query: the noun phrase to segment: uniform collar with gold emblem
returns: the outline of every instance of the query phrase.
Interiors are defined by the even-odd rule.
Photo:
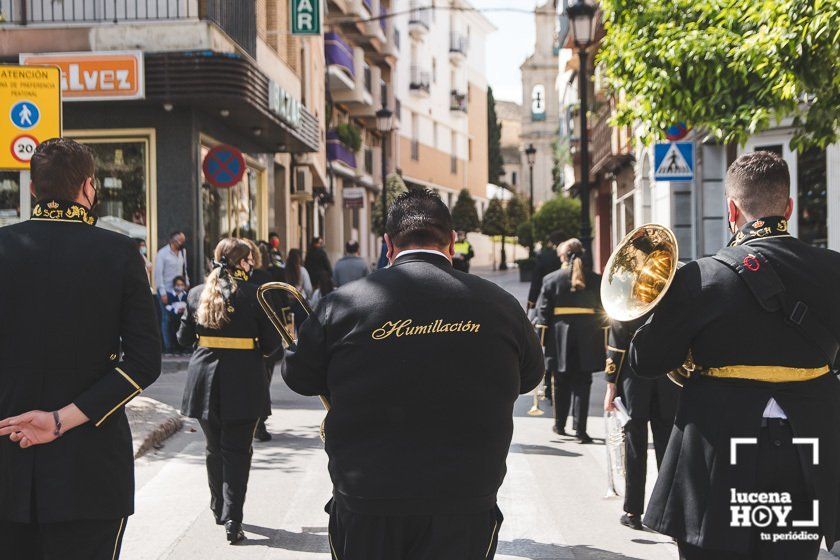
[[[52,199],[45,199],[36,203],[32,211],[31,220],[44,221],[76,222],[91,225],[95,225],[97,218],[91,214],[87,208],[77,203],[68,201]]]
[[[744,244],[756,239],[770,238],[775,237],[791,237],[788,228],[788,224],[787,219],[777,216],[755,220],[746,224],[733,236],[728,245],[731,247]]]

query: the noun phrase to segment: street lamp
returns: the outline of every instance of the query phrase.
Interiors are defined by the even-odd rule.
[[[381,168],[382,190],[382,208],[383,244],[384,242],[384,234],[388,211],[386,186],[387,178],[386,152],[388,136],[392,128],[393,113],[384,104],[376,113],[377,128],[381,135]]]
[[[531,221],[531,239],[529,245],[529,256],[534,257],[534,224],[533,220],[534,212],[534,174],[535,156],[537,151],[533,144],[530,144],[525,150],[526,157],[529,169],[530,192],[529,205],[529,217]]]
[[[574,42],[578,49],[579,63],[578,85],[580,104],[580,146],[581,180],[580,188],[581,214],[580,239],[584,250],[584,261],[588,266],[592,267],[592,238],[589,211],[589,173],[588,130],[587,122],[588,102],[587,48],[592,44],[594,36],[594,23],[597,7],[583,0],[577,0],[566,9],[570,19]]]

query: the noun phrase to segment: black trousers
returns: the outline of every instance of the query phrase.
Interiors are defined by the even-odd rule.
[[[329,542],[333,560],[481,560],[494,558],[503,517],[497,506],[482,514],[462,515],[418,515],[386,516],[357,514],[344,509],[332,499],[324,509],[330,514],[329,529]]]
[[[652,390],[648,414],[641,411],[632,410],[634,415],[624,427],[625,443],[625,492],[624,511],[639,516],[643,515],[646,483],[648,447],[648,421],[650,423],[658,469],[661,465],[673,425],[674,417],[663,413],[657,388],[655,384],[650,384]]]
[[[218,522],[225,522],[230,520],[242,522],[244,505],[251,463],[253,438],[258,420],[230,421],[221,421],[215,413],[211,412],[208,420],[198,420],[206,437],[206,465],[211,496],[211,508]]]
[[[758,439],[757,492],[790,492],[793,509],[788,518],[788,523],[795,519],[811,519],[812,505],[796,446],[792,442],[793,435],[788,422],[774,419],[767,419]],[[774,536],[804,532],[819,534],[819,528],[779,527],[772,524],[766,528],[752,528],[752,550],[747,554],[704,549],[685,543],[678,543],[681,560],[817,560],[821,539],[811,540],[774,540]],[[771,537],[768,539],[762,538],[762,534]]]
[[[573,428],[578,435],[586,434],[592,378],[592,372],[552,372],[553,400],[555,423],[558,428],[564,428],[571,406],[573,415]]]
[[[0,521],[0,557],[4,560],[118,560],[127,518],[114,520],[91,520],[54,523],[19,523]]]

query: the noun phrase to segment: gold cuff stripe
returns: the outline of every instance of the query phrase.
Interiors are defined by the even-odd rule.
[[[137,390],[142,392],[142,390],[141,386],[137,383],[124,371],[121,368],[117,367],[116,370],[119,373]]]
[[[98,427],[112,414],[141,392],[140,390],[136,390],[127,397],[113,408],[94,425]]]
[[[584,314],[594,314],[598,311],[594,308],[572,307],[555,307],[553,311],[554,315],[561,315]]]
[[[117,532],[112,556],[112,560],[115,560],[117,556],[118,547],[123,529],[125,525],[125,518],[121,518],[121,522]]]
[[[498,522],[497,520],[494,524],[493,531],[492,529],[491,536],[485,556],[485,558],[488,558],[491,551],[494,540],[495,540],[496,532],[498,528]]]
[[[199,336],[198,341],[198,346],[220,349],[249,350],[255,349],[256,345],[255,339],[251,338],[217,337],[213,336]]]
[[[831,371],[827,365],[816,368],[802,368],[779,366],[736,365],[712,368],[702,371],[702,375],[720,378],[734,378],[777,383],[786,382],[807,381],[821,376]]]

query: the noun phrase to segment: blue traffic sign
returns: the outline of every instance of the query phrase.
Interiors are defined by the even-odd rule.
[[[10,117],[13,124],[17,127],[24,130],[30,129],[36,125],[40,119],[40,111],[34,103],[26,100],[22,100],[13,105],[10,112]]]
[[[667,142],[654,144],[654,181],[692,181],[694,174],[694,142],[690,141],[681,142]]]

